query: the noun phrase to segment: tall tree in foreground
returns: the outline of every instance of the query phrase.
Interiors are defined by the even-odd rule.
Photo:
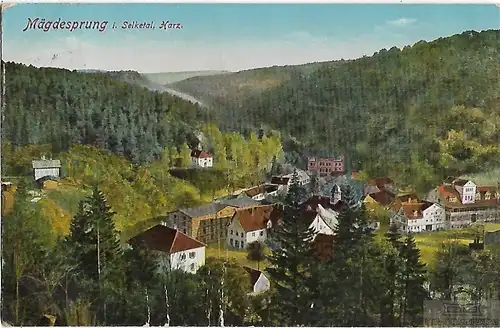
[[[406,238],[401,250],[401,256],[403,260],[402,281],[403,291],[402,289],[403,299],[401,309],[401,320],[400,324],[404,326],[413,326],[422,324],[423,316],[423,302],[428,298],[428,294],[425,288],[426,276],[427,272],[424,264],[420,260],[420,250],[417,248],[414,237],[410,234]]]
[[[372,313],[379,310],[378,300],[382,292],[379,279],[383,276],[381,253],[379,247],[374,241],[373,230],[369,225],[368,217],[364,208],[360,203],[349,185],[341,185],[342,198],[338,218],[338,223],[334,231],[335,235],[332,259],[327,265],[326,275],[321,277],[320,288],[321,299],[324,303],[321,312],[321,325],[364,326],[377,324]]]
[[[105,197],[96,185],[91,196],[79,203],[79,209],[72,221],[70,228],[70,235],[65,239],[72,252],[72,259],[77,265],[81,273],[80,277],[91,292],[88,296],[90,300],[99,300],[98,317],[103,324],[108,324],[107,316],[108,312],[112,317],[119,318],[119,315],[107,308],[107,301],[118,297],[121,290],[117,287],[124,282],[123,254],[118,235],[115,229],[113,218],[114,213],[108,205]]]
[[[247,259],[258,262],[257,263],[257,268],[259,271],[259,263],[265,259],[265,255],[264,253],[265,247],[263,243],[259,241],[256,241],[249,244],[248,243],[247,250]]]
[[[313,244],[314,232],[309,226],[307,220],[302,220],[300,205],[306,192],[299,184],[298,173],[294,171],[290,188],[284,202],[284,215],[282,224],[277,226],[271,237],[276,245],[268,259],[271,265],[267,269],[272,284],[277,289],[273,300],[278,306],[280,310],[280,324],[293,326],[300,325],[307,325],[311,318],[313,303],[312,269],[314,264],[313,255]]]

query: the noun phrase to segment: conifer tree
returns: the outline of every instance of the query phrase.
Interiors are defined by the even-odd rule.
[[[319,178],[317,173],[315,172],[314,172],[311,177],[310,186],[310,193],[314,195],[317,195],[319,192]]]
[[[307,221],[301,219],[300,204],[306,192],[299,184],[298,173],[294,171],[289,189],[284,202],[284,214],[282,224],[275,228],[271,237],[277,246],[268,258],[271,265],[267,269],[271,282],[276,288],[276,293],[273,301],[278,305],[281,311],[281,323],[288,325],[307,325],[311,318],[313,302],[312,279],[311,275],[314,262],[312,244],[314,237],[314,232],[309,226]]]
[[[421,325],[423,318],[423,302],[428,298],[428,294],[424,286],[426,279],[426,270],[425,265],[420,260],[420,251],[417,247],[413,235],[409,234],[406,238],[401,250],[401,254],[403,261],[402,279],[403,295],[401,310],[401,320],[400,324],[405,326],[409,325],[410,326]]]

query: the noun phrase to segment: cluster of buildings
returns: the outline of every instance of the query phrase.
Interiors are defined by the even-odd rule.
[[[396,194],[393,181],[389,178],[380,178],[371,181],[366,185],[364,202],[371,211],[375,210],[377,206],[385,209],[391,214],[391,223],[396,224],[403,231],[412,233],[463,228],[467,227],[474,223],[484,223],[500,220],[500,186],[478,186],[471,180],[456,178],[449,178],[422,197],[414,193]]]

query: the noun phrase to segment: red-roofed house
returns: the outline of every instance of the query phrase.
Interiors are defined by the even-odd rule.
[[[249,244],[256,241],[264,242],[267,238],[267,229],[270,229],[277,224],[281,217],[281,211],[276,207],[272,205],[263,205],[249,208],[236,210],[228,226],[227,233],[227,245],[232,248],[244,249]]]
[[[199,268],[205,264],[205,253],[206,245],[192,238],[177,230],[161,225],[157,225],[149,229],[130,239],[128,243],[132,245],[143,245],[148,248],[167,255],[168,264],[172,270],[180,270],[191,273],[195,273]]]
[[[193,150],[191,154],[191,161],[193,166],[204,167],[212,167],[213,165],[213,159],[212,155],[208,152],[203,151],[199,150]]]
[[[415,233],[427,231],[437,231],[445,228],[445,211],[442,205],[425,201],[419,202],[402,202],[398,211],[391,219],[391,223],[396,224],[402,231],[407,232]]]
[[[269,280],[263,272],[246,266],[242,267],[247,271],[250,285],[250,290],[249,294],[252,295],[260,294],[261,293],[269,290],[270,288],[270,282]]]
[[[484,222],[493,221],[500,217],[500,188],[497,186],[478,186],[472,181],[464,179],[449,179],[447,181],[430,192],[426,195],[426,200],[440,204],[445,207],[446,223],[446,228],[449,229],[465,227],[475,222]]]

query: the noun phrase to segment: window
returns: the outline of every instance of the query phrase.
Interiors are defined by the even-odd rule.
[[[194,259],[196,254],[194,253],[196,252],[190,252],[189,254],[189,258],[192,259]]]
[[[255,237],[255,232],[252,232],[252,237]]]
[[[181,260],[185,260],[186,259],[186,255],[187,254],[183,253],[181,255]]]
[[[238,248],[239,246],[239,241],[237,240],[235,240],[235,247]]]
[[[263,236],[264,232],[265,231],[260,231],[260,236]]]
[[[193,262],[190,266],[190,271],[195,271],[195,265]]]
[[[233,246],[233,240],[231,237],[230,242],[230,246]]]
[[[230,230],[230,234],[233,235],[233,230]]]
[[[241,236],[242,237],[244,237],[244,233],[242,231]]]
[[[185,229],[183,229],[183,233],[186,234],[187,232],[187,230]]]
[[[241,248],[244,248],[244,242],[242,240],[241,244]]]

